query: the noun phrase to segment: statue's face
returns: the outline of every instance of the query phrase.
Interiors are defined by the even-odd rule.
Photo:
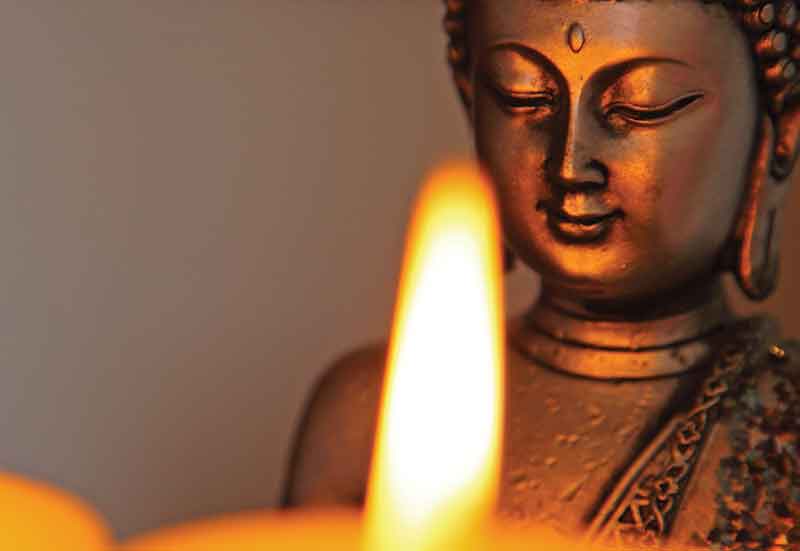
[[[475,64],[472,115],[478,153],[496,181],[507,239],[516,253],[542,275],[546,285],[581,299],[626,300],[652,296],[713,274],[735,222],[747,177],[758,112],[755,73],[746,38],[723,7],[694,0],[674,1],[590,2],[539,0],[476,0],[470,26],[470,50]]]

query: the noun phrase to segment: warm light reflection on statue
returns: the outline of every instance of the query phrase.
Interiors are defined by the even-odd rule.
[[[449,0],[445,22],[450,38],[449,59],[475,135],[476,149],[497,189],[506,241],[510,253],[542,275],[543,296],[523,319],[510,321],[507,354],[507,403],[501,513],[593,538],[656,546],[660,542],[704,548],[785,548],[800,541],[800,348],[781,339],[768,318],[736,320],[727,307],[719,278],[732,271],[746,295],[761,299],[772,291],[777,273],[778,219],[794,168],[800,125],[796,63],[800,63],[797,7],[793,1],[743,0],[705,3],[698,0],[603,2],[556,0]],[[354,352],[331,369],[317,388],[299,435],[286,492],[286,505],[362,503],[384,359],[383,347]]]

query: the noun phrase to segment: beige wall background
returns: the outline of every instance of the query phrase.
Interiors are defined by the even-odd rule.
[[[436,159],[469,151],[467,130],[444,66],[439,2],[338,0],[114,1],[0,0],[0,443],[0,468],[26,473],[66,487],[95,504],[123,535],[196,516],[275,504],[292,430],[311,382],[338,353],[387,332],[406,215],[419,177]],[[786,228],[784,281],[779,295],[768,304],[796,334],[800,333],[799,289],[789,289],[800,268],[793,240],[800,224],[792,218]],[[510,302],[515,309],[534,292],[533,276],[520,272],[510,279]]]

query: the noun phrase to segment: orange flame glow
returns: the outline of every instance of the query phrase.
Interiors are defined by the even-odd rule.
[[[380,419],[368,491],[365,542],[367,550],[394,551],[464,550],[480,548],[482,537],[496,505],[499,486],[504,384],[504,337],[500,235],[497,210],[491,187],[478,168],[466,163],[446,166],[433,174],[419,195],[410,228],[395,315]]]

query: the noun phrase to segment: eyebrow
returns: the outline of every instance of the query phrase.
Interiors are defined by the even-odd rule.
[[[656,56],[644,56],[625,60],[599,69],[591,78],[607,82],[612,80],[643,66],[665,64],[674,65],[691,69],[692,65],[684,61],[672,58]],[[512,51],[531,61],[544,66],[548,70],[563,79],[563,75],[556,65],[549,58],[537,50],[518,42],[503,41],[494,44],[487,48],[488,53],[499,51]]]
[[[487,48],[487,52],[490,54],[496,51],[511,51],[518,54],[527,59],[543,66],[554,74],[560,75],[556,65],[545,55],[534,49],[517,42],[505,41],[494,44]]]
[[[674,65],[686,68],[693,68],[692,65],[684,61],[671,58],[652,56],[646,56],[623,61],[600,69],[596,74],[601,75],[610,74],[616,76],[620,76],[640,67],[644,66],[665,64],[668,65]]]

